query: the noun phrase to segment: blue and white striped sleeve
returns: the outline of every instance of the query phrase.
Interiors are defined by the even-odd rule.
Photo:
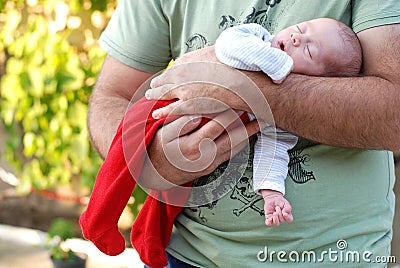
[[[232,27],[222,32],[216,41],[215,46],[216,57],[223,63],[235,68],[250,71],[262,71],[268,75],[272,80],[277,81],[281,80],[286,77],[291,70],[293,65],[293,59],[286,53],[279,49],[271,47],[271,42],[272,36],[267,30],[260,25],[253,23],[249,24],[245,24]]]

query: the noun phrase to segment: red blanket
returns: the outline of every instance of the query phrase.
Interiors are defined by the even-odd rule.
[[[158,128],[164,124],[177,118],[163,118],[157,120],[151,117],[152,110],[168,105],[172,101],[150,101],[143,98],[129,108],[119,126],[107,156],[99,171],[87,209],[80,217],[80,223],[84,237],[93,242],[99,250],[108,255],[117,255],[123,252],[125,248],[125,241],[118,229],[117,223],[136,185],[136,179],[139,178],[146,154],[146,150]],[[165,251],[169,241],[175,217],[180,213],[188,198],[192,183],[187,183],[185,188],[180,187],[164,191],[151,191],[132,227],[131,238],[132,245],[137,251],[142,261],[150,267],[163,267],[168,264]],[[209,119],[203,119],[202,125]]]

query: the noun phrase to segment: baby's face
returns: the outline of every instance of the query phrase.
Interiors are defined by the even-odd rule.
[[[310,75],[324,75],[324,63],[330,58],[338,56],[340,51],[343,49],[343,41],[339,34],[339,26],[336,21],[324,18],[319,18],[294,25],[287,28],[275,35],[271,43],[273,47],[283,50],[293,58],[294,64],[292,72]]]

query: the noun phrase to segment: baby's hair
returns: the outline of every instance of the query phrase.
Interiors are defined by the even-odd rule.
[[[360,42],[355,33],[350,27],[343,23],[339,21],[337,21],[339,28],[339,35],[342,39],[343,45],[343,52],[337,55],[326,62],[325,67],[325,76],[355,76],[359,74],[361,69],[362,61],[362,50]]]

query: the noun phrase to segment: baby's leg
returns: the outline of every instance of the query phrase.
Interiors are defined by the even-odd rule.
[[[284,198],[282,193],[273,190],[263,189],[261,192],[265,203],[264,204],[265,222],[268,227],[273,225],[278,226],[283,222],[287,222],[289,223],[293,221],[292,209],[290,204],[288,200]]]
[[[107,157],[101,167],[97,176],[96,182],[86,211],[82,214],[79,221],[85,238],[91,241],[104,253],[108,255],[117,255],[121,253],[125,250],[125,240],[118,228],[118,221],[122,212],[126,205],[136,184],[130,173],[123,156],[122,137],[122,128],[120,125],[118,131],[114,139]]]

